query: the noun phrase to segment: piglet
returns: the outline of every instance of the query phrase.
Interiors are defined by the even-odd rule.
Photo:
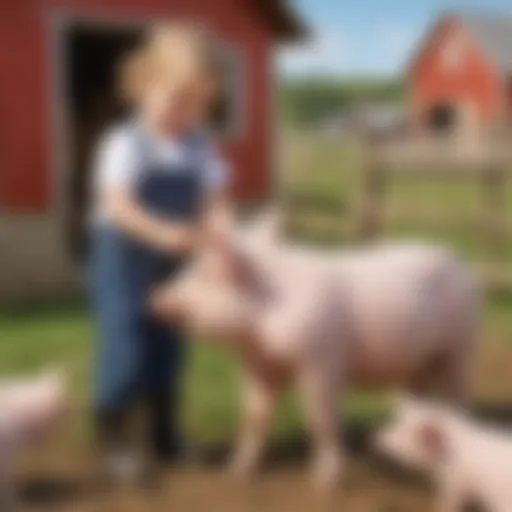
[[[303,392],[314,443],[314,479],[321,488],[332,487],[342,472],[343,452],[339,444],[339,404],[349,386],[401,385],[422,394],[435,386],[451,400],[462,403],[469,395],[475,348],[478,311],[478,294],[470,272],[446,249],[416,244],[390,245],[339,251],[321,251],[281,241],[279,215],[268,213],[248,227],[225,229],[214,236],[183,272],[155,292],[150,301],[154,312],[165,318],[182,321],[200,334],[199,338],[221,340],[232,347],[240,357],[246,381],[245,420],[233,463],[235,474],[248,475],[254,470],[260,457],[271,413],[285,384],[296,381]]]
[[[0,506],[2,510],[15,508],[17,504],[17,492],[14,477],[14,467],[18,456],[23,449],[45,439],[63,419],[67,411],[67,403],[65,393],[64,377],[60,371],[50,371],[31,379],[8,379],[0,380]]]
[[[395,412],[395,418],[376,435],[376,449],[412,469],[426,472],[433,480],[439,491],[437,510],[441,512],[459,512],[468,500],[476,500],[490,512],[509,512],[512,508],[512,434],[475,422],[466,414],[448,406],[406,397],[399,400]]]

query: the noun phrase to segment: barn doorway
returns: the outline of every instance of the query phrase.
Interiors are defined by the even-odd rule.
[[[118,62],[141,38],[142,28],[129,27],[112,24],[84,22],[69,22],[62,32],[61,50],[64,57],[61,71],[66,102],[64,112],[65,121],[63,139],[66,161],[63,173],[65,177],[63,190],[66,206],[66,218],[65,235],[68,248],[73,257],[78,258],[83,257],[87,244],[86,240],[90,193],[90,173],[95,145],[99,136],[108,125],[126,115],[125,109],[116,91],[116,78]]]
[[[451,133],[456,129],[458,120],[457,109],[455,105],[448,103],[443,103],[435,106],[429,111],[428,116],[427,123],[430,131],[437,135],[447,135]]]

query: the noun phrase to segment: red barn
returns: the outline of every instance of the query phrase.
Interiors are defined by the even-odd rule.
[[[277,41],[298,39],[304,32],[304,28],[285,0],[7,0],[2,3],[0,15],[0,66],[3,71],[0,86],[1,136],[0,151],[0,297],[31,296],[69,290],[72,284],[79,281],[69,249],[69,233],[82,223],[87,199],[87,156],[98,132],[119,109],[114,91],[115,66],[121,54],[134,44],[148,23],[164,19],[193,19],[208,27],[217,37],[225,56],[224,97],[213,117],[225,150],[236,170],[234,189],[236,195],[243,200],[260,200],[272,189],[273,155],[274,48]]]
[[[489,127],[510,122],[512,113],[512,16],[501,16],[494,14],[462,14],[444,15],[431,29],[415,57],[409,70],[409,82],[412,119],[414,126],[424,131],[444,133],[454,131],[473,134]]]

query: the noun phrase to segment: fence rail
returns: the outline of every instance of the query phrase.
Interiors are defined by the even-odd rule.
[[[407,222],[437,230],[455,229],[476,232],[482,242],[487,261],[478,265],[477,268],[484,282],[491,288],[512,288],[512,270],[499,269],[494,262],[502,250],[505,242],[512,237],[512,224],[507,217],[506,208],[506,185],[512,178],[512,160],[505,151],[491,150],[480,151],[473,149],[464,152],[459,149],[449,149],[447,145],[422,147],[421,151],[408,146],[395,144],[369,147],[367,163],[363,170],[363,199],[357,229],[359,238],[363,240],[371,240],[381,235],[387,224],[398,221]],[[404,177],[419,182],[440,181],[446,182],[476,180],[482,200],[482,208],[474,215],[463,217],[442,215],[433,208],[429,211],[419,213],[413,210],[388,209],[386,203],[391,181]]]

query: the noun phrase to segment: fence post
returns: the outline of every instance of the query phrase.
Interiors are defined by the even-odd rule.
[[[496,266],[503,242],[506,237],[504,230],[504,220],[505,211],[504,207],[506,199],[506,191],[505,170],[501,164],[494,161],[481,169],[482,179],[483,204],[481,228],[486,249],[486,258],[484,271],[489,274],[492,281],[499,277]]]
[[[383,229],[384,211],[384,195],[386,183],[386,173],[389,171],[379,157],[379,153],[372,144],[368,149],[369,157],[365,164],[363,171],[362,209],[360,223],[358,230],[360,239],[364,241],[372,240],[380,235]]]

